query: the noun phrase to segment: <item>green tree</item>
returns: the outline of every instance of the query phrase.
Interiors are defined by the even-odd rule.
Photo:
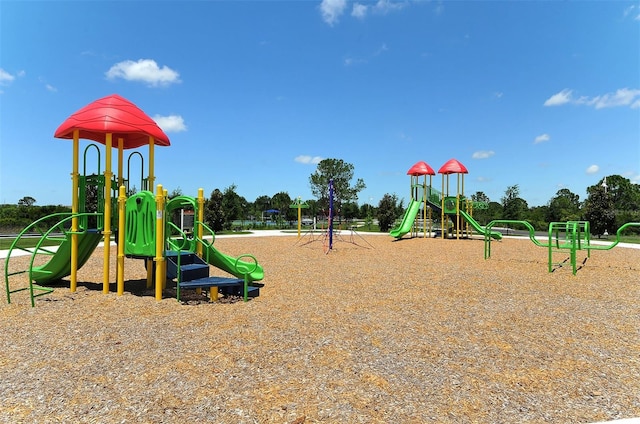
[[[172,199],[176,197],[184,195],[180,187],[177,188],[168,193],[167,197],[170,199]],[[135,187],[134,188],[135,190]]]
[[[275,194],[272,198],[272,205],[274,208],[279,210],[278,218],[278,222],[281,227],[284,221],[294,221],[297,211],[290,208],[291,203],[292,205],[292,200],[287,192],[280,192]]]
[[[527,203],[524,199],[520,198],[520,190],[518,184],[510,186],[506,189],[505,194],[501,199],[504,219],[517,220],[524,220],[528,207]]]
[[[380,231],[385,232],[389,231],[392,227],[397,217],[402,214],[402,202],[398,203],[398,198],[396,194],[385,194],[380,201],[378,205],[377,212],[378,226],[379,224]]]
[[[599,236],[604,234],[609,231],[614,231],[615,221],[615,216],[612,199],[603,186],[600,184],[594,186],[590,186],[587,190],[588,196],[585,202],[585,218],[590,224],[591,232]]]
[[[257,197],[253,204],[254,214],[257,220],[263,221],[265,217],[264,214],[266,210],[271,209],[272,200],[270,196],[264,195]]]
[[[475,204],[473,208],[473,215],[474,219],[483,225],[486,225],[490,220],[489,210],[490,198],[483,192],[479,191],[471,195],[471,199]],[[480,207],[480,204],[487,205],[484,207]]]
[[[334,196],[334,200],[338,205],[334,205],[335,209],[339,209],[342,202],[357,201],[358,193],[367,187],[362,179],[357,179],[355,184],[351,186],[351,181],[354,176],[354,166],[339,159],[324,159],[318,163],[316,170],[309,178],[312,194],[320,201],[322,208],[328,208],[329,202],[329,181],[333,179]]]
[[[211,194],[209,199],[206,200],[204,207],[205,208],[204,215],[205,223],[214,231],[218,232],[224,230],[225,216],[222,205],[223,199],[223,193],[219,189],[215,189]]]
[[[222,201],[221,205],[224,216],[224,229],[229,230],[232,228],[234,220],[240,219],[244,221],[245,217],[245,213],[247,206],[247,202],[245,198],[237,194],[236,191],[237,186],[233,184],[223,190],[222,197]]]
[[[554,197],[549,201],[548,208],[548,214],[546,218],[547,222],[556,222],[575,221],[580,219],[581,215],[581,206],[579,198],[579,195],[573,193],[565,188],[558,191]]]
[[[33,197],[27,196],[24,197],[18,201],[18,205],[21,206],[33,206],[36,202],[36,201]]]
[[[342,208],[340,214],[345,220],[350,221],[358,217],[359,213],[359,208],[357,203],[355,202],[347,202],[342,204]]]
[[[548,224],[547,217],[549,213],[549,206],[545,205],[530,208],[528,212],[528,220],[535,229],[541,231],[548,229]]]

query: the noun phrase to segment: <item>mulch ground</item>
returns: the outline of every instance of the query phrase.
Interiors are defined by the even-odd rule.
[[[12,296],[12,304],[0,303],[0,423],[158,423],[205,422],[228,423],[480,423],[519,422],[582,423],[640,416],[640,250],[620,248],[594,252],[574,277],[569,266],[547,272],[547,251],[526,240],[509,239],[492,243],[492,258],[484,260],[482,240],[407,239],[396,242],[389,236],[341,237],[334,241],[334,250],[325,255],[322,242],[292,237],[253,237],[217,238],[215,247],[232,256],[251,252],[266,269],[260,296],[246,303],[232,300],[212,304],[193,293],[180,304],[168,289],[162,302],[144,285],[145,271],[141,261],[126,259],[126,295],[102,294],[102,248],[98,249],[79,273],[78,291],[71,294],[67,280],[31,308],[25,291]],[[115,249],[112,249],[111,277],[115,283]],[[557,253],[558,263],[569,256]],[[581,264],[586,252],[577,252]]]

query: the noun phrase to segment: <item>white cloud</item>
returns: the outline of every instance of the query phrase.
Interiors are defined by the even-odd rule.
[[[595,174],[600,170],[599,166],[594,164],[590,166],[585,170],[586,174],[591,175]]]
[[[589,99],[581,98],[579,102],[585,101],[585,104],[594,105],[596,109],[621,106],[628,106],[635,107],[636,103],[640,100],[640,89],[634,89],[622,88],[624,89],[619,89],[614,93],[609,93]]]
[[[547,134],[545,133],[535,137],[534,142],[534,144],[536,144],[548,141],[550,140],[550,136]]]
[[[58,91],[57,88],[49,84],[45,84],[45,88],[50,92],[56,92]]]
[[[405,1],[399,2],[387,0],[379,0],[374,4],[354,3],[351,14],[354,18],[363,19],[369,14],[372,13],[372,14],[385,15],[390,12],[403,9],[409,3]],[[324,3],[329,0],[323,0]],[[333,22],[326,22],[331,24]]]
[[[312,164],[317,165],[321,160],[322,162],[323,158],[319,156],[300,155],[294,159],[294,161],[299,163],[306,164]]]
[[[632,5],[630,6],[624,10],[623,15],[626,18],[632,15],[634,20],[640,21],[640,6]]]
[[[320,5],[320,9],[322,16],[323,20],[328,24],[332,26],[338,22],[339,18],[344,12],[347,5],[346,0],[322,0]]]
[[[188,130],[183,119],[180,115],[172,115],[166,116],[154,115],[152,119],[153,119],[164,132],[180,132]]]
[[[573,90],[565,89],[560,92],[555,94],[545,101],[544,106],[556,106],[568,103],[579,105],[593,106],[596,109],[624,106],[628,106],[632,108],[640,108],[640,89],[621,88],[612,93],[608,93],[594,97],[584,96],[574,99],[572,96]]]
[[[5,69],[0,68],[0,84],[7,84],[12,82],[15,78],[14,76],[4,70]]]
[[[472,158],[475,159],[486,159],[491,157],[495,155],[495,152],[490,150],[488,151],[478,151],[473,153]]]
[[[373,5],[373,10],[377,13],[384,14],[404,8],[407,3],[405,2],[394,2],[387,0],[378,0],[374,7]]]
[[[352,11],[351,15],[356,18],[361,19],[362,19],[366,16],[368,8],[368,6],[359,3],[355,3],[352,9]]]
[[[137,61],[127,60],[113,65],[105,74],[108,79],[122,78],[128,81],[140,81],[146,83],[150,86],[165,86],[174,83],[180,82],[179,73],[163,65],[161,69],[153,59],[141,59]]]
[[[568,103],[571,101],[572,90],[565,89],[560,92],[553,95],[545,101],[544,106],[556,106]]]

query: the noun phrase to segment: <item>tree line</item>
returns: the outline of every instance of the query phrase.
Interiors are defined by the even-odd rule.
[[[567,189],[561,189],[545,205],[531,207],[520,195],[519,185],[509,186],[499,201],[492,200],[480,190],[469,197],[472,201],[484,203],[488,207],[473,209],[473,216],[482,226],[495,219],[527,220],[539,231],[547,230],[549,222],[560,222],[576,220],[590,221],[592,232],[597,235],[614,232],[626,222],[640,222],[640,186],[619,175],[612,175],[604,178],[586,189],[587,197],[582,201],[579,196]],[[349,221],[358,220],[368,223],[376,222],[381,231],[388,231],[404,213],[404,201],[395,194],[386,193],[376,205],[358,202],[358,195],[366,186],[362,179],[354,180],[354,166],[339,159],[325,159],[318,164],[316,170],[308,179],[314,199],[302,199],[309,206],[302,211],[304,217],[327,220],[329,211],[329,181],[333,181],[334,195],[333,203],[334,219]],[[297,225],[297,209],[291,207],[295,200],[284,190],[271,195],[262,195],[251,201],[238,194],[236,184],[223,189],[215,188],[205,202],[205,223],[215,231],[232,230],[238,228],[258,228],[270,225],[285,227]],[[2,232],[23,228],[43,216],[54,213],[71,211],[67,206],[35,206],[35,199],[28,196],[20,200],[17,205],[0,205],[0,228]],[[179,188],[170,193],[169,198],[183,194]]]

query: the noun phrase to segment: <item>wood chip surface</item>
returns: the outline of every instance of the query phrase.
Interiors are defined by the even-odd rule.
[[[125,295],[115,295],[115,247],[111,256],[111,294],[102,294],[103,250],[99,247],[79,273],[78,291],[70,293],[68,278],[51,294],[39,298],[32,309],[26,291],[12,295],[12,304],[0,303],[0,422],[5,423],[414,423],[584,423],[640,416],[640,250],[617,247],[609,251],[594,251],[574,277],[569,266],[547,272],[547,251],[526,240],[507,239],[492,243],[492,258],[483,259],[483,240],[449,240],[417,238],[394,241],[390,236],[344,235],[335,239],[332,251],[325,255],[322,241],[294,236],[216,238],[215,247],[227,255],[254,254],[266,271],[260,296],[248,302],[209,302],[191,292],[181,304],[168,288],[162,301],[155,301],[153,289],[146,290],[143,261],[125,260]],[[559,263],[570,256],[565,252],[554,255]],[[581,265],[587,253],[580,251],[577,259]],[[226,275],[212,268],[212,275]]]

